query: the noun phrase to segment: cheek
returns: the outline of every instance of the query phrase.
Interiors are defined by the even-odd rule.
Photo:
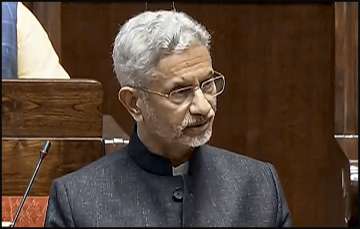
[[[176,127],[182,123],[184,119],[186,114],[187,108],[186,106],[179,106],[172,104],[166,102],[168,101],[163,101],[165,102],[160,102],[156,104],[153,108],[154,108],[156,112],[157,120],[163,124],[172,127]]]
[[[185,117],[186,113],[187,112],[183,110],[173,111],[175,110],[168,111],[162,113],[166,116],[164,117],[167,121],[172,127],[176,127],[180,125],[183,121]]]

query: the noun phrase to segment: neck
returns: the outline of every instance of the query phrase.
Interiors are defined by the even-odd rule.
[[[172,142],[168,142],[161,138],[161,137],[154,134],[151,134],[143,128],[138,124],[137,132],[138,136],[141,141],[147,148],[147,149],[153,153],[163,157],[169,159],[173,167],[175,167],[190,159],[193,152],[193,148],[182,144]]]

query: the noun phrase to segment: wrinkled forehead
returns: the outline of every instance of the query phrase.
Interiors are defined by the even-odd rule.
[[[171,54],[160,59],[159,63],[157,65],[154,70],[153,78],[153,82],[167,88],[171,87],[175,84],[183,84],[184,86],[201,81],[209,77],[209,74],[213,71],[212,66],[212,62],[210,54],[206,46],[198,45],[189,48],[181,52]]]

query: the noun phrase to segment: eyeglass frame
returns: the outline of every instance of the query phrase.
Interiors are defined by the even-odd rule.
[[[222,90],[212,95],[209,96],[215,97],[219,95],[224,91],[225,87],[225,78],[223,74],[219,72],[215,71],[213,71],[212,74],[217,74],[217,76],[213,76],[210,78],[206,80],[205,80],[198,85],[194,87],[195,86],[188,86],[180,88],[173,90],[168,93],[164,93],[147,88],[143,87],[135,86],[130,86],[136,89],[139,89],[145,92],[158,95],[169,99],[171,102],[176,103],[170,100],[170,95],[176,91],[181,90],[187,89],[188,88],[192,88],[194,93],[197,89],[199,89],[205,94],[201,89],[202,85],[207,82],[211,80],[215,81],[217,78],[218,77],[223,79],[224,85]],[[183,102],[182,103],[178,103],[178,104],[182,104]]]

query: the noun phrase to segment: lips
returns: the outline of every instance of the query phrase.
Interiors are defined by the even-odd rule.
[[[211,122],[212,118],[207,118],[209,119],[199,121],[191,124],[186,127],[185,129],[192,131],[198,130],[197,131],[208,129],[207,128],[209,123]]]
[[[195,128],[200,127],[207,124],[209,121],[210,120],[206,120],[206,121],[199,123],[192,124],[187,127],[189,128]]]

